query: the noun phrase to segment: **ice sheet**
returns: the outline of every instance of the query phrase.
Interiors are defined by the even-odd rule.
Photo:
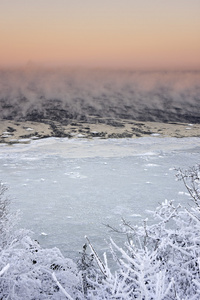
[[[0,144],[0,156],[8,155],[10,156],[17,155],[21,157],[25,156],[26,158],[51,155],[57,155],[68,158],[93,157],[115,157],[154,154],[158,154],[163,151],[185,150],[200,147],[200,140],[198,137],[186,138],[161,138],[150,136],[152,137],[145,137],[134,139],[102,139],[96,138],[90,140],[82,138],[73,139],[65,138],[49,138],[38,140],[34,140],[29,144],[25,144],[21,143],[12,145]]]
[[[154,210],[158,203],[166,199],[172,199],[183,204],[187,204],[189,198],[182,183],[175,181],[175,174],[174,167],[188,168],[199,162],[200,138],[186,138],[182,139],[150,137],[135,139],[113,139],[107,140],[95,139],[91,140],[81,139],[60,139],[52,138],[34,141],[29,144],[9,146],[1,144],[0,151],[0,179],[9,186],[9,194],[12,201],[11,206],[12,210],[20,209],[22,213],[19,227],[24,227],[35,231],[34,237],[45,247],[58,246],[67,257],[76,257],[85,241],[83,236],[88,235],[98,251],[104,251],[108,245],[103,241],[111,235],[117,241],[125,239],[116,234],[112,235],[104,225],[118,226],[122,217],[134,223],[140,222],[141,218],[147,217],[146,209]]]

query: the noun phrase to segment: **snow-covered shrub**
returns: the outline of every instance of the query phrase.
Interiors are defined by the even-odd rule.
[[[82,291],[81,282],[76,264],[71,259],[64,258],[58,248],[48,249],[41,248],[37,241],[32,240],[29,235],[29,232],[24,230],[15,231],[13,223],[17,217],[9,212],[9,201],[5,196],[6,187],[1,184],[0,191],[0,299],[19,300],[25,299],[27,300],[32,299],[36,300],[45,299],[72,299],[71,295],[81,298]]]
[[[200,165],[185,172],[178,170],[177,178],[183,181],[190,195],[193,204],[188,209],[181,206],[182,205],[175,206],[173,202],[165,200],[152,214],[155,221],[153,225],[148,225],[148,221],[143,221],[143,225],[139,226],[132,226],[130,223],[123,220],[119,231],[127,236],[124,249],[120,248],[111,238],[110,243],[110,248],[115,262],[118,267],[117,271],[113,271],[108,267],[106,253],[102,261],[98,256],[89,240],[88,241],[92,252],[97,263],[96,272],[96,277],[94,280],[94,273],[90,276],[91,272],[85,277],[88,282],[88,299],[120,299],[141,299],[148,300],[153,299],[157,300],[166,299],[200,299],[200,189],[200,182],[199,178],[200,170]]]
[[[5,248],[11,243],[14,241],[13,236],[10,234],[15,226],[18,220],[18,214],[17,212],[12,214],[10,211],[9,207],[10,203],[9,199],[7,198],[5,194],[7,190],[7,188],[4,184],[0,182],[0,248]],[[15,235],[17,234],[16,232]]]
[[[4,197],[5,187],[1,185],[0,194],[0,299],[9,299],[13,300],[30,299],[69,299],[80,300],[84,299],[91,300],[109,299],[172,300],[189,300],[200,299],[200,169],[200,165],[185,172],[178,170],[177,178],[183,181],[190,196],[190,205],[187,209],[179,205],[174,205],[173,201],[164,201],[151,213],[155,223],[148,225],[148,220],[144,220],[142,225],[133,225],[123,219],[119,229],[112,229],[123,234],[127,237],[124,248],[120,247],[110,238],[110,249],[115,267],[110,268],[105,253],[103,259],[99,257],[89,239],[85,237],[88,243],[84,245],[82,254],[77,264],[71,260],[63,257],[58,248],[48,249],[41,248],[37,241],[32,240],[28,231],[15,231],[13,223],[17,217],[9,212],[9,201]],[[88,244],[91,250],[91,256],[86,251]]]

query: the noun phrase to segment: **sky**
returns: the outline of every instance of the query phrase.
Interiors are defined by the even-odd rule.
[[[200,69],[200,0],[70,0],[0,0],[0,66],[12,66],[25,65],[31,62],[40,65],[66,66],[97,67],[139,69]]]

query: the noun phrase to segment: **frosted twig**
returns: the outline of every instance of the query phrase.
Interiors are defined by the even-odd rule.
[[[74,300],[66,291],[58,281],[54,272],[52,274],[53,281],[54,280],[60,289],[66,297],[70,300]]]
[[[96,252],[87,236],[85,236],[85,237],[89,244],[90,248],[93,253],[98,265],[100,269],[103,274],[103,276],[104,274],[107,278],[106,269],[103,263]]]
[[[0,276],[4,274],[10,267],[10,266],[9,262],[0,272]]]

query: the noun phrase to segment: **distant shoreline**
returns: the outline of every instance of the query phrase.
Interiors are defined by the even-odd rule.
[[[189,137],[200,137],[200,124],[179,123],[177,122],[172,123],[150,122],[143,122],[132,120],[116,119],[110,120],[109,118],[109,122],[101,121],[103,122],[87,122],[75,120],[68,125],[64,125],[58,122],[50,120],[43,122],[5,120],[0,120],[0,143],[12,144],[21,143],[29,143],[33,140],[51,137],[85,138],[87,139],[98,138],[106,139],[111,138],[135,138],[148,136],[167,137],[174,137],[178,138]]]

